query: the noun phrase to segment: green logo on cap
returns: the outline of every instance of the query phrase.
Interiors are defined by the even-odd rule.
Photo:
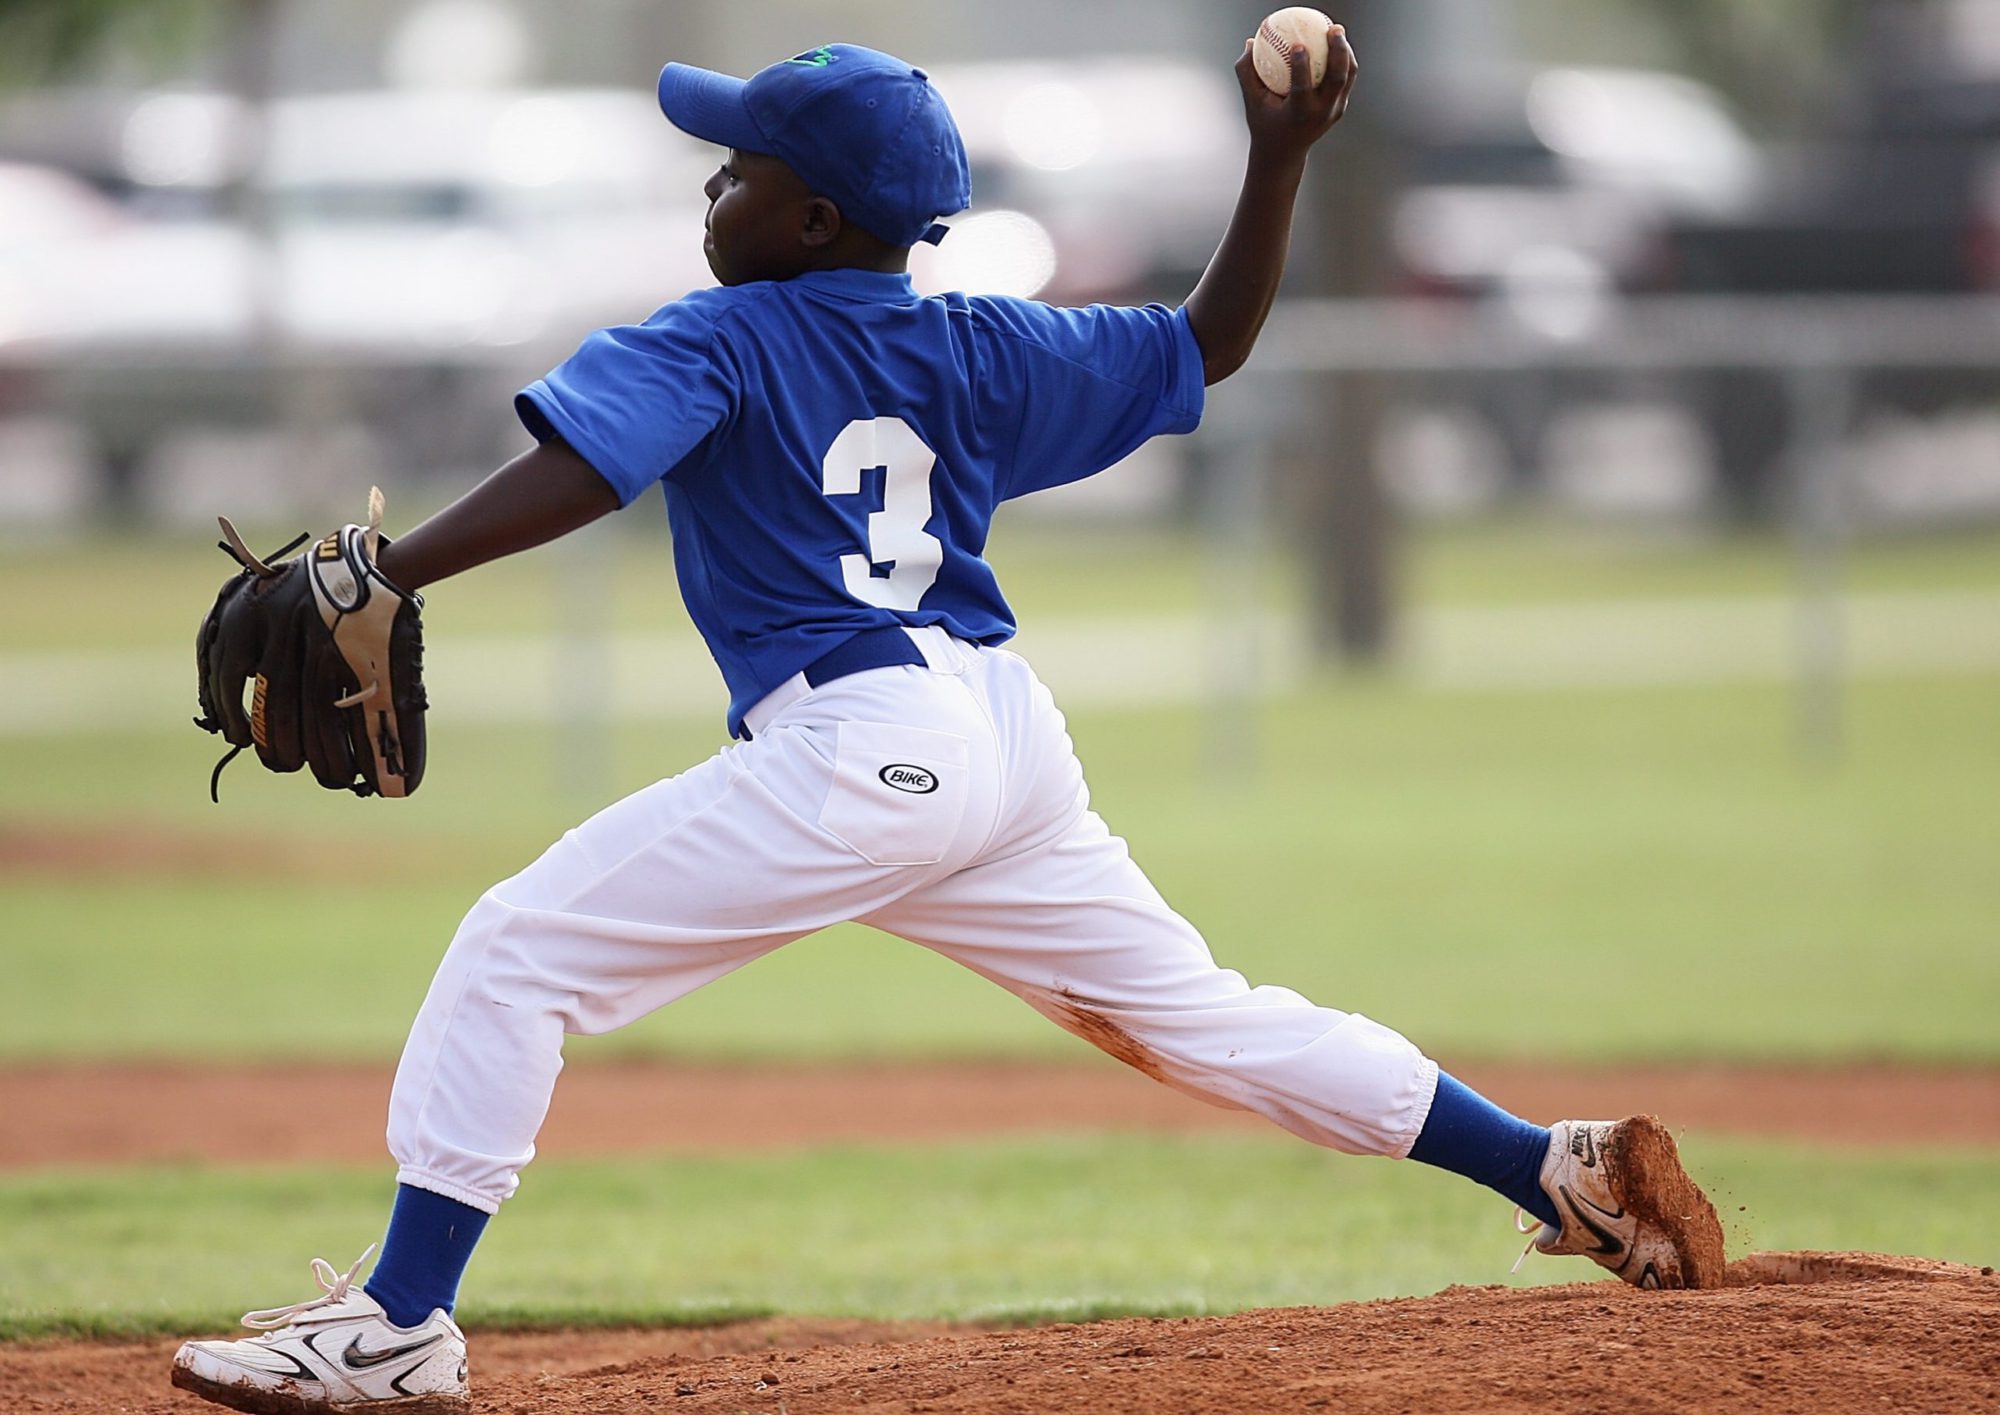
[[[826,67],[836,58],[829,47],[822,46],[816,49],[795,57],[785,62],[813,67]]]

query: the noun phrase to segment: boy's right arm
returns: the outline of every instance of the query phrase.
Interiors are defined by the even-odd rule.
[[[1273,303],[1286,264],[1294,206],[1310,148],[1345,114],[1357,67],[1343,28],[1337,25],[1329,30],[1329,59],[1321,84],[1312,86],[1303,49],[1291,54],[1292,92],[1282,97],[1271,92],[1257,75],[1248,43],[1235,65],[1251,139],[1247,170],[1238,203],[1220,246],[1184,306],[1203,357],[1206,382],[1211,385],[1233,374],[1247,359]]]
[[[620,508],[620,495],[588,462],[561,439],[552,437],[506,464],[457,501],[381,548],[378,566],[395,586],[412,591],[480,564],[544,544]]]

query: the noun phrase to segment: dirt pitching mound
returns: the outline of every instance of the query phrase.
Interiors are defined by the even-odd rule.
[[[1084,1410],[1110,1415],[1203,1412],[1575,1410],[1805,1412],[1863,1408],[1953,1411],[1991,1408],[2000,1385],[2000,1279],[1989,1269],[1866,1254],[1758,1254],[1731,1265],[1725,1289],[1644,1294],[1609,1281],[1541,1289],[1456,1288],[1425,1298],[1183,1319],[1136,1319],[1002,1331],[844,1323],[758,1322],[711,1330],[474,1336],[475,1408],[483,1415],[618,1415],[642,1412],[930,1412],[966,1415]],[[214,1409],[166,1386],[172,1343],[0,1346],[0,1410],[47,1415],[175,1415]]]

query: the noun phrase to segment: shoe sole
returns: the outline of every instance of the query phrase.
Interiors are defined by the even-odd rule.
[[[211,1402],[252,1415],[367,1415],[372,1411],[392,1415],[470,1415],[472,1408],[469,1396],[425,1395],[387,1400],[340,1404],[279,1390],[268,1390],[242,1384],[214,1382],[177,1365],[171,1371],[171,1384]]]
[[[1641,1115],[1624,1120],[1612,1129],[1604,1146],[1607,1168],[1629,1212],[1667,1238],[1678,1259],[1683,1288],[1711,1288],[1724,1286],[1726,1262],[1722,1229],[1714,1208],[1681,1163],[1673,1136],[1655,1116]]]

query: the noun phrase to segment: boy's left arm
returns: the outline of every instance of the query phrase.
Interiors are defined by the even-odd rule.
[[[382,549],[379,564],[385,576],[404,589],[415,590],[468,569],[549,542],[620,508],[620,497],[597,470],[560,438],[552,437],[509,462],[460,499]]]
[[[1266,88],[1256,72],[1248,43],[1235,66],[1251,137],[1246,174],[1238,202],[1220,246],[1183,307],[1202,353],[1205,382],[1211,386],[1238,370],[1248,358],[1273,303],[1288,255],[1293,209],[1311,147],[1337,123],[1345,111],[1358,66],[1341,25],[1329,29],[1328,63],[1320,85],[1310,83],[1309,62],[1302,49],[1291,54],[1292,90],[1282,97]]]
[[[197,727],[224,736],[231,748],[211,775],[211,798],[218,799],[219,775],[237,753],[254,746],[261,764],[283,774],[309,766],[321,785],[365,795],[408,796],[422,781],[426,752],[421,606],[416,587],[555,538],[617,508],[621,497],[590,464],[559,438],[551,438],[504,467],[453,505],[393,542],[381,536],[382,498],[371,492],[369,524],[345,526],[292,560],[259,558],[224,518],[225,546],[241,568],[225,582],[197,634]]]

